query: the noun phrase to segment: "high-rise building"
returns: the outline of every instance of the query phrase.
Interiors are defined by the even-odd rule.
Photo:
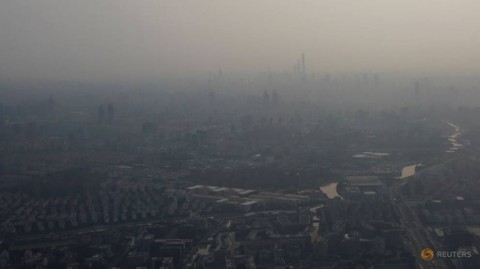
[[[103,104],[98,107],[98,121],[100,122],[104,122],[105,118],[105,108]]]
[[[5,122],[4,120],[5,116],[4,118],[5,113],[4,111],[4,107],[2,103],[0,103],[0,130],[3,129],[3,128],[5,124],[4,122]]]
[[[301,64],[302,75],[305,75],[306,74],[306,70],[305,57],[304,53],[302,53]]]
[[[108,104],[107,109],[107,119],[108,123],[111,123],[113,121],[114,117],[114,109],[113,104],[109,103],[111,104]]]
[[[173,260],[173,269],[181,269],[183,265],[184,260],[186,253],[187,244],[189,243],[188,240],[176,239],[156,239],[152,244],[150,253],[152,257],[171,257]]]
[[[151,269],[173,269],[173,258],[171,257],[154,257],[152,258]]]

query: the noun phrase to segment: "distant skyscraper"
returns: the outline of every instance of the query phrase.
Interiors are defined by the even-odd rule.
[[[304,79],[306,76],[306,62],[304,53],[302,53],[301,58],[297,60],[296,64],[294,66],[294,74],[302,76]]]
[[[2,103],[0,103],[0,130],[4,125],[4,107]]]
[[[420,92],[420,83],[417,81],[415,81],[414,86],[415,95],[418,95]]]
[[[263,102],[266,106],[269,102],[270,97],[267,91],[265,90],[263,94],[263,98],[262,96]]]
[[[114,109],[113,104],[109,103],[111,104],[108,104],[107,109],[107,119],[108,123],[111,123],[113,121],[114,115]]]
[[[304,76],[306,73],[305,57],[306,56],[302,53],[301,63],[301,67],[302,71],[301,71]]]
[[[278,103],[279,99],[279,95],[274,88],[272,95],[273,101],[276,105]]]
[[[98,118],[99,122],[102,122],[103,123],[105,119],[105,107],[102,105],[101,104],[98,108]]]

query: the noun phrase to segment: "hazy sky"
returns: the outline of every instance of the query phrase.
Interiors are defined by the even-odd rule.
[[[223,68],[224,72],[263,71],[270,69],[276,71],[291,70],[296,60],[303,51],[307,57],[307,65],[310,71],[327,72],[399,71],[404,72],[480,72],[480,0],[314,0],[310,1],[292,0],[30,0],[0,0],[0,78],[33,78],[95,80],[140,79],[176,75],[203,74]]]

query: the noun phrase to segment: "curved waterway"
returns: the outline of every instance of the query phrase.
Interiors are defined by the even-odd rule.
[[[451,147],[445,151],[447,152],[445,153],[453,153],[457,151],[459,149],[463,147],[463,146],[458,140],[459,136],[462,134],[463,130],[458,126],[450,122],[446,121],[444,122],[453,128],[454,128],[454,132],[448,137],[449,142],[451,143]],[[414,164],[415,165],[410,165],[403,168],[401,174],[400,179],[408,178],[409,177],[415,175],[416,169],[418,165]]]
[[[445,152],[449,153],[453,153],[455,152],[463,146],[460,142],[459,144],[458,138],[461,134],[462,133],[462,129],[458,126],[450,122],[446,121],[445,121],[447,124],[453,128],[454,128],[454,133],[451,135],[450,135],[448,139],[451,144],[451,147]]]
[[[337,191],[337,187],[338,183],[331,183],[324,186],[320,187],[320,190],[330,199],[332,199],[338,197],[341,199],[343,199],[343,197],[339,195]]]
[[[463,130],[458,126],[450,122],[446,121],[445,122],[455,130],[448,138],[449,142],[451,143],[451,147],[445,152],[449,153],[453,153],[464,146],[459,142],[458,138],[462,134]],[[344,198],[340,195],[338,195],[337,188],[338,183],[330,183],[326,185],[319,188],[329,199],[332,199],[338,197],[342,200]],[[396,178],[404,179],[415,175],[418,164],[414,164],[403,167],[401,174],[401,176]],[[373,156],[378,157],[382,157],[388,155],[384,153],[376,154],[372,152],[365,152],[361,155],[354,155],[353,157],[361,158]]]
[[[410,165],[403,168],[402,171],[401,176],[398,178],[402,179],[415,175],[417,164],[413,164],[415,165]]]

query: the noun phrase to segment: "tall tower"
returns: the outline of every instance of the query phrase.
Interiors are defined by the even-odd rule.
[[[303,52],[302,54],[301,63],[301,67],[303,75],[307,74],[306,73],[305,58],[305,56]]]

